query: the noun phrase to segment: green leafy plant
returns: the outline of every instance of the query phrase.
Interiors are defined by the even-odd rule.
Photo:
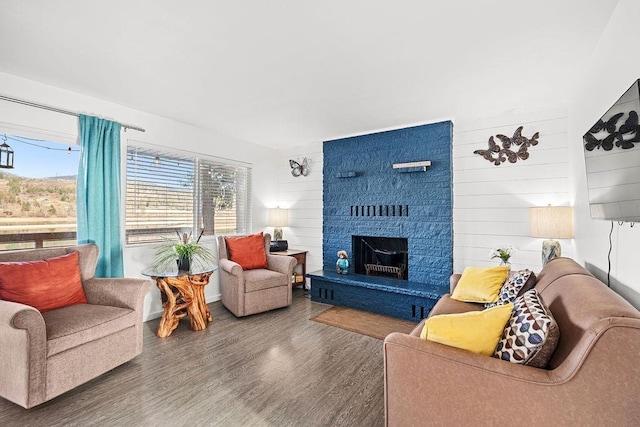
[[[508,263],[511,256],[513,251],[514,253],[517,249],[509,245],[504,245],[500,247],[495,249],[492,249],[491,254],[491,259],[497,258],[501,259],[503,263]]]
[[[181,234],[176,231],[178,238],[178,242],[173,241],[169,241],[156,248],[154,256],[153,268],[158,271],[166,270],[176,266],[177,260],[187,260],[191,266],[195,265],[204,268],[209,267],[217,261],[215,254],[208,248],[199,243],[205,229],[202,229],[197,239],[193,241],[191,232]]]

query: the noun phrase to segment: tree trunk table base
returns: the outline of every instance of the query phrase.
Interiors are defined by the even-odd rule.
[[[195,331],[204,330],[213,319],[205,300],[204,292],[204,288],[208,283],[212,272],[198,274],[186,275],[175,277],[153,277],[161,293],[163,305],[163,314],[157,332],[158,337],[168,337],[178,326],[180,320],[188,315],[190,322],[190,329]]]

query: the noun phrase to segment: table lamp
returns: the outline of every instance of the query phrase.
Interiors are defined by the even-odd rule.
[[[288,212],[286,209],[278,208],[269,209],[268,225],[274,227],[274,240],[277,241],[282,240],[283,235],[282,228],[288,226]]]
[[[573,225],[573,208],[569,206],[549,206],[545,207],[534,207],[530,208],[530,237],[545,238],[542,247],[542,263],[543,267],[552,259],[561,256],[561,247],[559,242],[553,239],[574,238]]]

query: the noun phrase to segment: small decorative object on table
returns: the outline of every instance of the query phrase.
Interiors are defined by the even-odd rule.
[[[510,265],[509,261],[512,255],[512,252],[515,252],[517,249],[509,245],[504,245],[491,251],[491,259],[497,258],[501,259],[501,265]]]
[[[178,242],[168,242],[158,247],[155,252],[153,267],[156,271],[160,271],[171,268],[177,261],[178,270],[183,271],[189,271],[194,262],[201,267],[209,266],[216,262],[216,258],[213,252],[208,248],[199,243],[205,229],[202,229],[197,239],[193,241],[191,232],[181,234],[176,231],[178,238]]]
[[[348,256],[347,252],[343,250],[337,252],[338,259],[336,263],[336,269],[337,273],[342,274],[348,274],[348,269],[349,265]]]

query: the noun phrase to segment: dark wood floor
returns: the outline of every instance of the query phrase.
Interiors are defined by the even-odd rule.
[[[171,337],[160,339],[155,336],[158,320],[145,322],[143,354],[128,363],[38,407],[27,410],[0,398],[0,426],[296,426],[376,426],[384,423],[382,341],[308,320],[325,309],[326,305],[311,302],[304,291],[296,289],[292,306],[238,320],[218,302],[209,305],[215,320],[205,331],[193,332],[188,329],[188,321],[184,319]]]

